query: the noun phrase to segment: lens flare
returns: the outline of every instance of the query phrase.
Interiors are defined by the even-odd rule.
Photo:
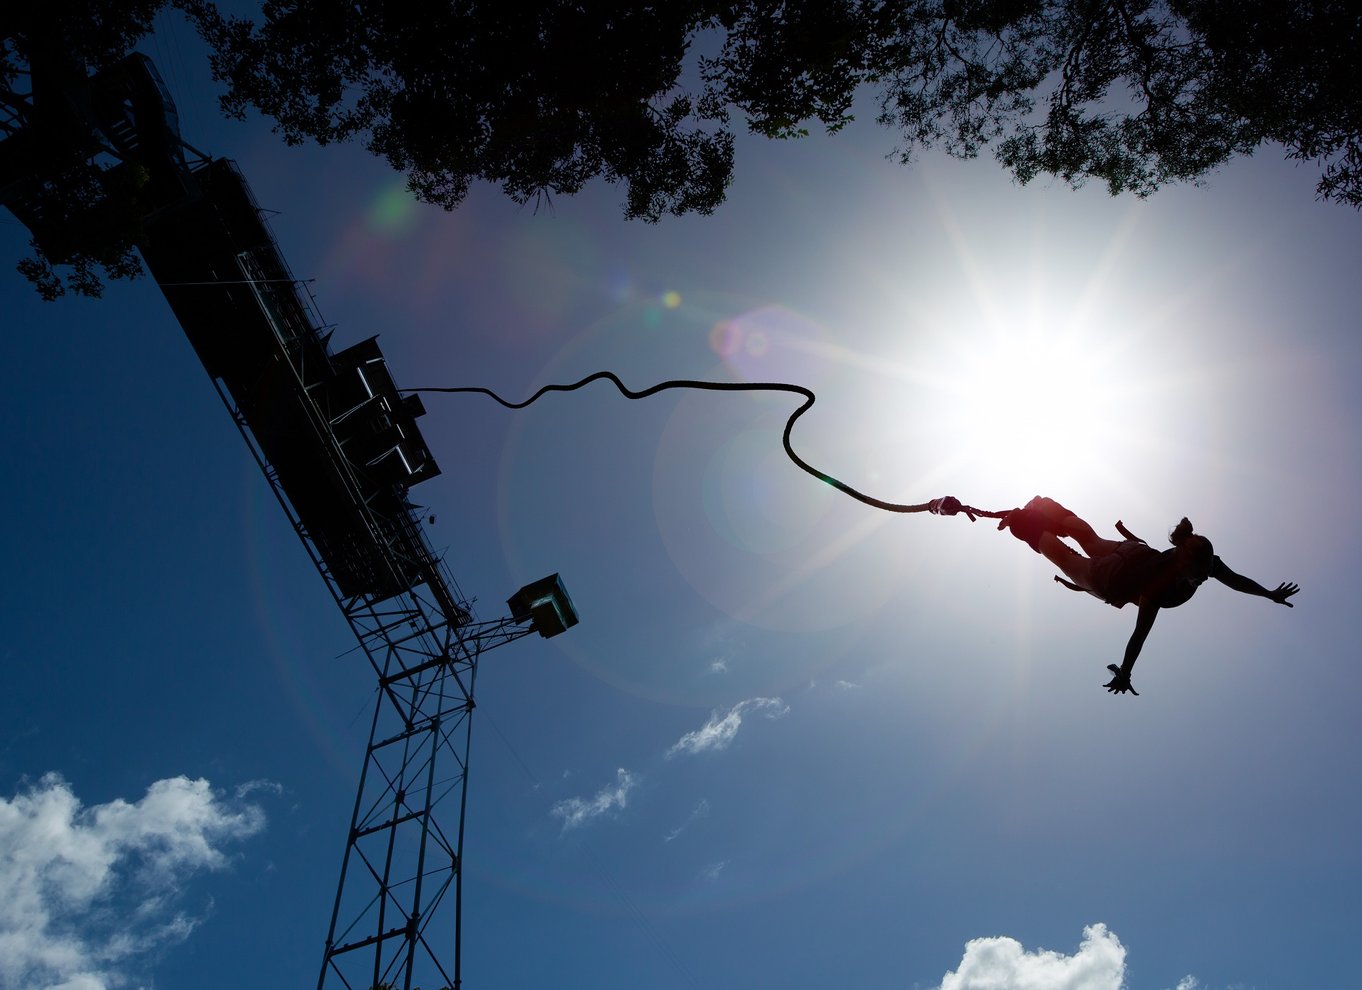
[[[404,183],[396,183],[381,190],[369,207],[366,215],[367,225],[371,231],[389,236],[393,236],[404,233],[411,229],[416,219],[417,200]]]

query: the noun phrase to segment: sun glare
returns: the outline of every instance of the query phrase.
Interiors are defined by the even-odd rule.
[[[905,388],[895,416],[915,425],[914,431],[893,441],[915,451],[916,475],[902,482],[911,490],[940,487],[972,504],[1021,503],[1036,493],[1073,501],[1122,502],[1137,488],[1154,480],[1147,464],[1151,445],[1160,445],[1169,404],[1163,377],[1150,367],[1138,330],[1114,325],[1109,314],[1120,309],[1105,306],[1102,324],[1094,327],[1082,308],[1046,307],[1037,299],[1010,323],[982,306],[923,313],[920,332],[885,366],[885,373],[901,380]]]
[[[962,356],[956,385],[958,440],[970,462],[985,466],[992,475],[1015,480],[1028,490],[1039,486],[1070,489],[1092,470],[1101,456],[1101,436],[1119,429],[1111,414],[1111,399],[1118,386],[1100,360],[1075,334],[1029,330],[1008,335],[992,335],[987,345]]]
[[[1135,229],[1135,213],[1114,236],[1089,238],[1080,218],[1071,226],[1042,224],[1012,239],[971,237],[943,205],[942,219],[950,247],[934,264],[930,290],[919,284],[895,298],[883,317],[886,374],[902,381],[903,396],[895,399],[895,416],[915,426],[896,440],[916,452],[917,476],[905,480],[910,488],[944,485],[964,500],[1021,502],[1037,493],[1084,503],[1124,504],[1157,481],[1157,455],[1166,453],[1171,417],[1197,404],[1156,360],[1170,315],[1182,304],[1177,297],[1152,302],[1139,294],[1139,283],[1129,279],[1125,253]]]

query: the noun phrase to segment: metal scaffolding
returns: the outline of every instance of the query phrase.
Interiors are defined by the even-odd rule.
[[[202,155],[181,141],[174,103],[149,58],[135,54],[91,77],[71,70],[37,110],[75,121],[77,140],[51,148],[39,144],[32,94],[15,93],[0,79],[0,202],[26,224],[53,262],[68,259],[86,214],[107,203],[85,204],[73,218],[49,208],[50,188],[73,165],[87,164],[114,205],[140,216],[139,249],[310,558],[325,582],[378,679],[377,696],[317,984],[319,990],[451,990],[460,986],[462,853],[470,735],[478,660],[482,654],[533,632],[552,637],[577,622],[576,614],[557,574],[525,586],[509,599],[507,618],[480,622],[425,535],[407,491],[440,472],[414,421],[425,412],[418,398],[399,391],[373,338],[337,353],[304,285],[292,275],[244,178],[231,162]],[[113,181],[133,173],[136,183]]]
[[[441,990],[460,987],[462,854],[469,750],[477,665],[482,654],[536,631],[543,637],[560,631],[563,623],[534,614],[547,599],[532,584],[511,599],[514,615],[497,620],[477,622],[442,562],[424,568],[424,578],[393,597],[345,594],[292,504],[275,468],[266,458],[247,421],[220,380],[214,380],[220,394],[292,526],[344,616],[378,680],[378,690],[317,986],[364,990],[377,988]],[[566,598],[548,604],[576,622]],[[441,906],[443,923],[431,927]],[[452,935],[453,957],[444,954]]]

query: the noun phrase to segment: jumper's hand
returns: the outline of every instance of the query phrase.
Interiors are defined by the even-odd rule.
[[[1288,598],[1298,593],[1300,589],[1298,585],[1292,582],[1284,582],[1268,595],[1270,600],[1288,607],[1294,607],[1293,603],[1287,601]]]
[[[1109,693],[1122,694],[1128,692],[1135,696],[1140,695],[1132,687],[1129,673],[1123,671],[1113,663],[1107,666],[1114,676],[1105,686]]]

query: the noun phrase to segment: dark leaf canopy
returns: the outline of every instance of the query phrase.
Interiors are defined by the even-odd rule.
[[[1269,142],[1319,169],[1318,194],[1362,209],[1362,19],[1347,0],[689,0],[438,0],[409,4],[380,0],[265,0],[255,21],[222,15],[211,0],[53,0],[2,16],[4,106],[17,107],[16,82],[31,71],[32,107],[76,74],[105,67],[131,47],[166,3],[186,13],[208,42],[227,113],[263,112],[288,142],[357,140],[405,173],[420,198],[454,209],[476,182],[491,182],[520,204],[578,191],[595,178],[621,187],[625,216],[650,220],[717,209],[734,174],[734,128],[781,140],[843,129],[864,106],[895,135],[889,146],[904,164],[925,147],[968,159],[988,150],[1022,183],[1046,174],[1076,186],[1096,179],[1114,193],[1149,194],[1168,182],[1196,181],[1224,162]],[[79,162],[80,139],[34,116],[53,161],[80,174],[71,196],[99,193],[99,184]],[[72,257],[126,271],[130,245],[76,245]],[[105,233],[136,227],[121,216],[104,222]],[[4,130],[17,134],[20,114]]]
[[[710,212],[721,202],[733,169],[732,115],[761,136],[794,139],[815,125],[833,133],[847,124],[858,101],[874,99],[879,121],[897,133],[897,156],[906,163],[918,149],[934,147],[966,159],[988,147],[1021,183],[1047,173],[1075,186],[1096,178],[1112,192],[1146,195],[1170,181],[1194,181],[1232,157],[1273,141],[1321,168],[1320,195],[1362,206],[1360,135],[1362,26],[1350,3],[1217,0],[1047,2],[1043,0],[709,0],[517,3],[446,0],[414,8],[371,0],[269,0],[258,25],[219,17],[205,4],[190,4],[215,50],[215,69],[231,86],[224,105],[237,114],[252,106],[272,117],[288,141],[359,139],[408,174],[419,196],[452,208],[474,180],[493,181],[520,203],[546,194],[575,192],[596,176],[624,186],[626,216],[655,220],[665,213]]]
[[[55,235],[42,244],[32,243],[34,253],[16,266],[45,299],[55,299],[69,289],[79,294],[99,296],[104,277],[131,278],[142,269],[133,249],[141,218],[136,190],[143,177],[131,169],[114,170],[96,160],[100,146],[76,108],[84,97],[80,90],[88,76],[120,61],[148,31],[164,0],[130,0],[117,4],[88,0],[55,0],[45,3],[8,4],[0,18],[0,158],[0,188],[8,205],[21,190]],[[54,262],[69,269],[65,278],[54,268]]]
[[[462,201],[473,179],[492,181],[519,203],[552,193],[574,194],[596,176],[625,186],[627,216],[657,220],[662,214],[709,213],[720,203],[732,169],[732,135],[714,123],[723,119],[721,104],[690,92],[680,81],[693,35],[712,25],[718,4],[607,2],[508,3],[502,0],[406,5],[322,0],[265,3],[261,25],[205,18],[218,72],[232,86],[224,106],[237,115],[254,106],[275,119],[286,140],[338,141],[358,136],[409,178],[420,197],[451,208]]]

